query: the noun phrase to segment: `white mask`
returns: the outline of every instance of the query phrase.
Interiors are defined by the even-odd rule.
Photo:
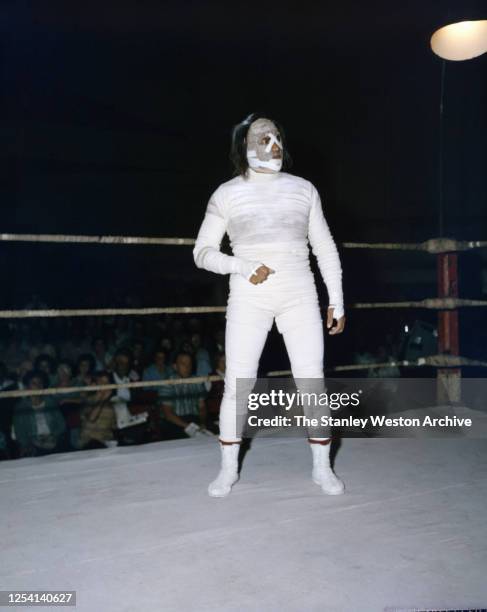
[[[282,165],[283,148],[280,135],[274,123],[268,119],[260,118],[253,122],[250,126],[247,135],[247,158],[249,166],[254,170],[267,169],[273,172],[280,172]],[[273,157],[273,153],[272,149],[275,142],[279,148],[280,152],[280,157]]]

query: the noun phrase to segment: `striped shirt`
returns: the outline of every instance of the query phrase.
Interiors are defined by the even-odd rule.
[[[207,392],[204,383],[180,383],[182,384],[167,385],[161,386],[159,391],[160,403],[171,406],[174,413],[178,416],[182,417],[188,415],[199,414],[200,410],[199,405],[200,400],[206,398]],[[171,372],[168,379],[176,379],[180,378],[177,373]]]

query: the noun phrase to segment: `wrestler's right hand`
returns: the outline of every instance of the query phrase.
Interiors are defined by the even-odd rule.
[[[261,265],[256,271],[250,278],[249,281],[254,284],[259,284],[263,282],[268,278],[269,274],[274,273],[274,270],[270,269],[265,265]]]

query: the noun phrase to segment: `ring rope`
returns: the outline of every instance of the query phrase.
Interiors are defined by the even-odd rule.
[[[138,388],[184,384],[197,384],[225,380],[219,375],[204,376],[150,381],[140,381],[128,383],[97,385],[89,385],[82,387],[59,387],[37,390],[30,390],[22,389],[0,392],[0,399],[36,396],[41,395],[52,395],[74,393],[83,393],[90,391],[124,388]],[[487,367],[487,362],[454,355],[441,354],[422,357],[415,361],[404,360],[400,361],[380,362],[364,364],[354,364],[338,366],[331,368],[326,368],[326,371],[339,371],[364,370],[402,366],[414,367],[419,366],[449,367],[464,366],[476,366]],[[291,370],[267,371],[266,376],[272,377],[287,376],[292,374]]]
[[[226,312],[226,307],[204,307],[175,307],[134,309],[124,308],[98,309],[78,309],[6,310],[0,311],[0,318],[56,317],[63,316],[111,316]],[[0,237],[0,241],[12,241],[107,244],[148,245],[194,245],[196,240],[185,238],[157,238],[121,236],[100,236],[49,234],[12,234],[2,233]],[[84,387],[62,387],[39,390],[16,390],[0,393],[0,399],[4,398],[75,393],[108,389],[127,388],[138,388],[180,384],[195,384],[223,379],[219,376],[207,376],[188,379],[175,379],[156,381],[141,381],[129,383],[102,385],[92,385]],[[487,247],[487,241],[459,241],[452,239],[437,238],[428,240],[422,243],[342,243],[343,248],[362,249],[410,250],[425,251],[434,254]],[[433,365],[437,367],[467,365],[487,366],[487,362],[451,355],[435,355],[421,358],[414,362],[404,361],[336,366],[326,371],[341,371],[392,367],[396,365],[411,366]],[[368,303],[351,303],[350,308],[364,309],[377,308],[406,308],[453,309],[464,306],[486,306],[487,301],[456,298],[428,298],[419,301]],[[267,372],[267,376],[290,375],[291,370]]]
[[[135,245],[173,245],[177,246],[184,245],[195,245],[195,239],[183,238],[142,237],[118,236],[71,235],[53,234],[16,234],[4,233],[0,235],[0,241],[16,241],[39,242],[70,243],[114,244]]]
[[[383,368],[388,368],[396,366],[417,367],[425,366],[442,367],[474,366],[487,367],[487,362],[454,355],[440,355],[425,356],[415,361],[403,360],[378,363],[357,364],[343,365],[330,368],[325,368],[325,371],[340,371],[365,370]],[[288,375],[292,374],[291,370],[281,370],[267,372],[267,376],[278,377],[282,375]]]
[[[44,234],[24,234],[2,233],[0,237],[0,241],[52,242],[57,243],[78,243],[140,245],[169,245],[178,246],[195,244],[195,239],[173,237],[169,238],[153,237],[111,236]],[[446,238],[434,238],[420,243],[365,243],[345,242],[341,243],[344,248],[357,249],[400,250],[410,250],[423,251],[433,254],[461,251],[487,247],[487,241],[463,241]]]
[[[42,395],[50,395],[74,393],[83,393],[87,391],[105,390],[123,388],[138,388],[184,384],[196,384],[215,381],[222,380],[222,377],[216,375],[206,376],[148,381],[139,381],[128,383],[117,383],[101,385],[89,385],[81,387],[54,387],[45,389],[35,390],[22,389],[0,392],[0,399]]]
[[[487,241],[461,241],[453,239],[443,238],[435,238],[419,243],[362,243],[346,242],[342,243],[343,248],[360,249],[397,250],[410,250],[423,251],[432,254],[461,251],[487,247]]]
[[[81,316],[105,316],[171,314],[212,313],[227,311],[225,306],[188,306],[186,307],[121,308],[73,309],[44,309],[0,310],[0,318],[10,319],[15,318],[46,317]],[[420,301],[388,302],[354,303],[349,305],[350,308],[361,309],[386,308],[422,308],[438,310],[456,309],[460,307],[487,306],[487,300],[476,300],[457,298],[428,298]]]
[[[359,309],[382,308],[422,308],[438,310],[443,310],[456,309],[460,307],[485,306],[487,305],[487,300],[478,300],[448,297],[442,298],[428,298],[417,301],[391,302],[382,302],[360,303],[351,304],[350,307]]]
[[[74,316],[109,316],[132,315],[176,314],[225,312],[226,307],[222,306],[197,306],[195,307],[173,307],[135,308],[118,308],[96,309],[50,309],[32,310],[28,309],[22,310],[0,310],[0,318],[51,317]]]

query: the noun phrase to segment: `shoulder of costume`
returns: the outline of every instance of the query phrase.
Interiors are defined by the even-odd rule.
[[[226,181],[225,181],[219,185],[218,189],[224,189],[231,186],[239,184],[244,180],[242,176],[241,175],[237,175]]]
[[[215,188],[213,192],[212,196],[218,198],[223,197],[235,186],[237,186],[242,183],[243,179],[240,175],[222,183]]]
[[[310,188],[314,185],[307,179],[306,178],[291,174],[287,172],[282,171],[279,173],[283,176],[282,177],[292,181],[301,186],[305,187]]]

